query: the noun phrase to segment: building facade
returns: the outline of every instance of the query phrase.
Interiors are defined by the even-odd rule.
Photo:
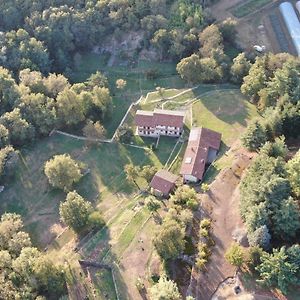
[[[174,137],[178,137],[182,134],[184,123],[184,116],[185,116],[184,112],[179,111],[165,110],[155,109],[153,112],[149,111],[137,110],[135,117],[135,123],[137,127],[136,133],[141,136],[157,137],[161,135]]]

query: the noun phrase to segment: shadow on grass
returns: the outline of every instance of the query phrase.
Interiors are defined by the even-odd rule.
[[[227,90],[229,91],[216,91],[216,93],[212,95],[201,97],[201,101],[203,105],[219,119],[229,124],[238,123],[245,127],[247,124],[246,120],[250,117],[249,109],[246,104],[247,104],[246,100],[245,100],[243,95],[238,91],[233,91]]]

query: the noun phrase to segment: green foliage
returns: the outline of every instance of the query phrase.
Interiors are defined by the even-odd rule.
[[[184,185],[179,187],[178,187],[174,195],[171,196],[171,202],[175,205],[183,206],[184,207],[186,206],[192,209],[193,209],[198,205],[197,196],[195,190],[186,185]]]
[[[80,164],[74,160],[67,154],[57,155],[45,163],[44,172],[48,179],[50,184],[54,187],[66,190],[66,191],[71,189],[73,184],[79,181],[82,176]]]
[[[15,108],[15,109],[2,115],[0,118],[0,123],[8,129],[10,142],[15,146],[19,146],[24,144],[33,140],[35,132],[33,126],[24,119],[23,119],[19,108]]]
[[[275,158],[260,154],[251,166],[241,184],[241,213],[246,222],[247,228],[250,235],[263,225],[267,226],[272,236],[285,240],[289,240],[293,238],[299,228],[299,209],[297,204],[290,196],[291,190],[289,181],[286,177],[285,164],[281,157]]]
[[[90,216],[92,209],[91,204],[85,200],[75,191],[67,193],[66,201],[61,203],[59,210],[61,219],[65,224],[71,228],[77,233],[82,232],[87,226],[90,220],[95,221],[95,215],[91,217]],[[98,220],[96,220],[98,224]]]
[[[249,125],[244,133],[241,138],[243,146],[245,146],[248,150],[253,151],[257,151],[267,140],[265,128],[262,126],[260,122],[256,120]]]
[[[225,254],[225,257],[228,262],[234,266],[238,267],[239,268],[242,266],[245,261],[245,254],[244,250],[241,246],[236,243],[233,243],[227,250]]]
[[[154,237],[153,241],[155,249],[162,259],[167,260],[176,258],[183,252],[185,243],[184,238],[184,234],[183,230],[179,224],[175,221],[170,220],[163,223],[161,227],[160,232]]]
[[[54,265],[47,256],[45,256],[35,248],[31,248],[31,242],[29,236],[26,232],[22,231],[23,223],[19,215],[10,213],[2,215],[0,223],[0,296],[1,299],[57,299],[65,293],[66,288],[65,277],[62,268]]]
[[[243,82],[243,78],[248,74],[251,66],[251,62],[247,59],[245,53],[243,52],[233,59],[233,63],[230,70],[231,78],[232,82],[237,83],[235,84],[240,84]]]
[[[90,228],[98,230],[105,226],[105,222],[102,217],[100,212],[98,211],[93,211],[93,212],[89,214],[87,223]]]
[[[260,275],[260,281],[270,287],[278,287],[283,293],[287,293],[288,289],[291,285],[295,285],[299,284],[299,280],[300,270],[299,266],[300,253],[300,249],[299,245],[294,245],[287,249],[284,246],[279,249],[274,249],[272,253],[264,252],[261,257],[261,262],[256,268]]]
[[[300,196],[300,149],[291,160],[289,160],[286,166],[289,180],[291,184],[293,191],[296,196]]]
[[[250,246],[254,247],[257,246],[263,248],[264,250],[268,250],[270,248],[270,244],[271,236],[268,229],[266,225],[263,225],[255,230],[254,232],[250,232],[248,235],[248,239]]]
[[[140,174],[140,176],[144,178],[147,182],[148,183],[150,183],[153,177],[158,170],[157,167],[149,165],[146,165],[142,167]]]
[[[149,211],[154,212],[156,212],[161,206],[161,202],[154,197],[155,196],[150,196],[146,198],[145,202],[147,207]]]
[[[177,286],[176,283],[171,280],[168,280],[165,276],[161,276],[157,284],[153,285],[150,289],[150,299],[153,300],[167,300],[165,299],[172,300],[181,300],[182,298],[180,294]]]
[[[272,142],[267,142],[261,147],[260,152],[262,154],[276,158],[279,157],[285,158],[288,152],[288,149],[285,143],[285,139],[283,135],[282,137],[275,138],[275,140],[272,144]]]
[[[9,179],[14,175],[16,167],[18,163],[19,159],[18,152],[14,150],[15,149],[11,146],[7,146],[1,149],[0,150],[0,178],[1,180],[5,180]]]

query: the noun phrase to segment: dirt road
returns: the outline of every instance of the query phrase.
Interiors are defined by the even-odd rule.
[[[235,275],[235,268],[228,264],[224,257],[226,250],[234,240],[233,236],[241,237],[245,235],[245,229],[239,213],[239,185],[243,171],[249,166],[253,155],[242,150],[238,150],[233,148],[233,152],[228,155],[234,155],[234,162],[231,168],[223,169],[211,185],[210,192],[203,197],[203,209],[205,215],[209,215],[213,222],[213,238],[216,244],[212,249],[212,254],[204,272],[199,272],[193,268],[191,279],[191,284],[189,290],[194,297],[198,300],[209,300],[221,282],[227,278]]]

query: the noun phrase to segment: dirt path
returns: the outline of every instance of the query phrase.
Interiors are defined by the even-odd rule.
[[[210,192],[204,196],[202,204],[205,214],[209,215],[213,222],[213,238],[216,244],[212,249],[212,254],[204,272],[200,273],[193,269],[191,279],[191,284],[188,291],[197,299],[202,300],[206,300],[210,299],[220,283],[228,277],[233,276],[235,272],[235,268],[228,264],[224,257],[226,250],[233,241],[233,235],[237,232],[240,234],[246,231],[245,230],[239,212],[239,192],[238,188],[243,171],[247,168],[251,161],[253,155],[239,149],[237,143],[227,155],[234,155],[234,162],[231,168],[222,170],[210,187]]]

